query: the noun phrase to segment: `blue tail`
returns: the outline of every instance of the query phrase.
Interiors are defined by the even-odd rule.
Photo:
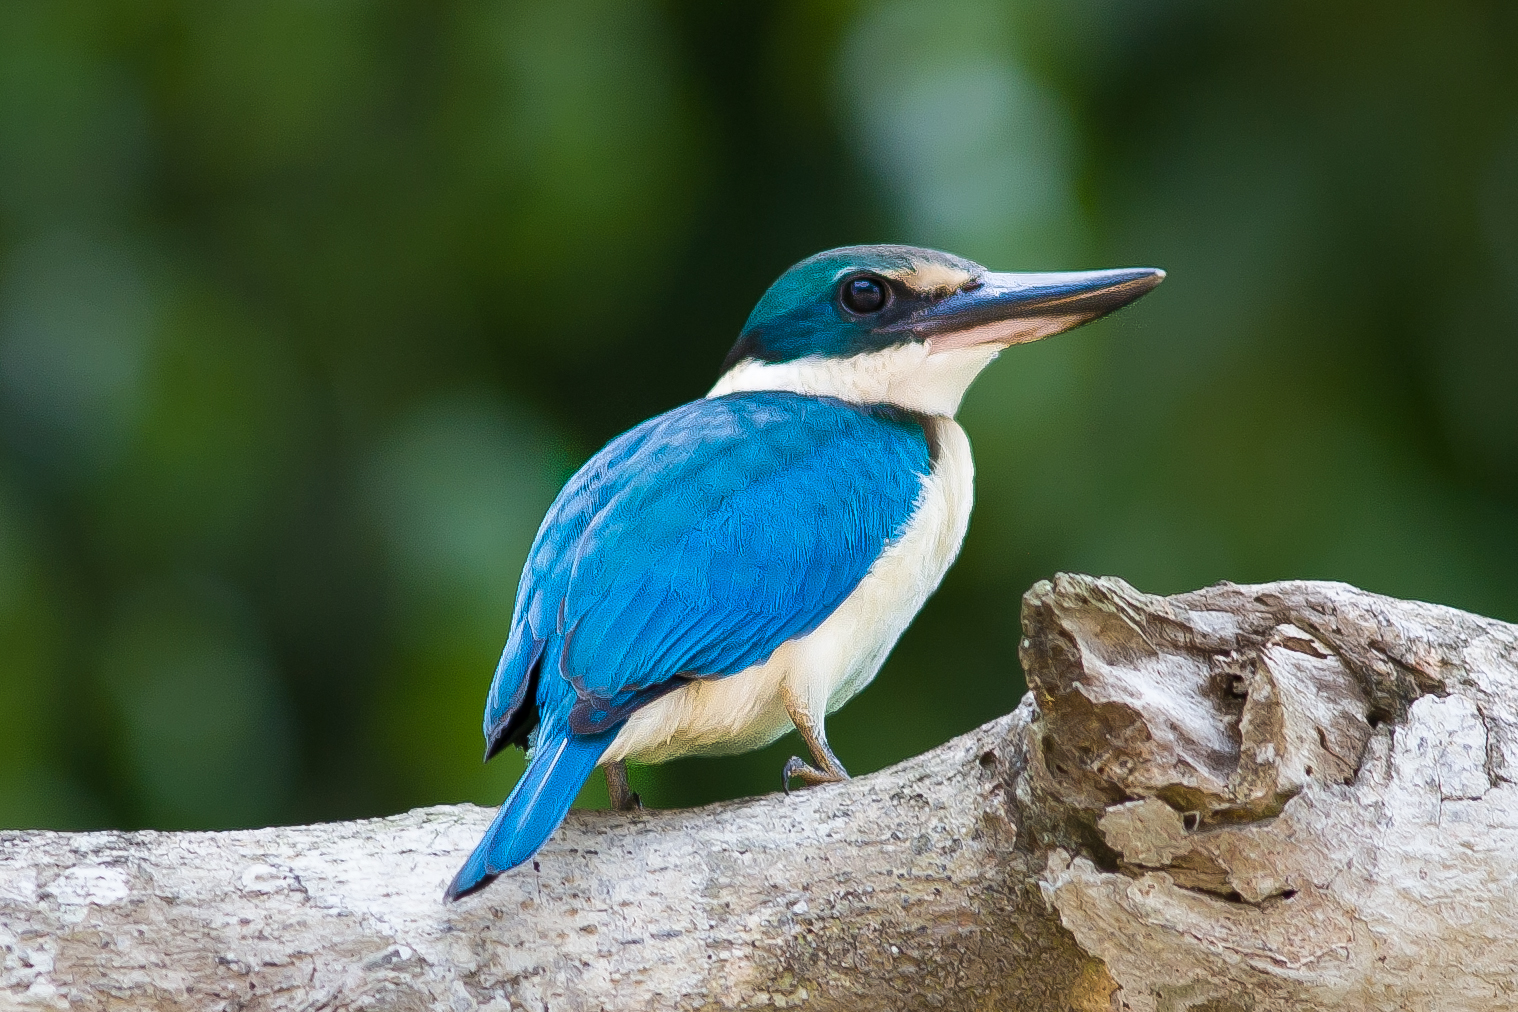
[[[444,899],[455,900],[489,884],[496,876],[528,860],[562,822],[578,792],[621,727],[593,736],[576,736],[565,731],[540,737],[533,750],[529,765],[498,812],[484,836],[447,889]]]

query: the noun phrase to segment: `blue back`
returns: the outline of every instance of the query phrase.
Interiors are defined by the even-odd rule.
[[[521,577],[510,634],[491,687],[483,723],[492,742],[511,724],[518,740],[532,715],[523,711],[531,683],[537,681],[536,707],[544,724],[588,736],[616,726],[638,707],[691,678],[732,675],[764,660],[783,642],[812,631],[846,598],[914,511],[922,479],[930,470],[929,448],[920,422],[896,410],[781,392],[753,392],[695,401],[652,419],[613,440],[570,480],[547,513]]]

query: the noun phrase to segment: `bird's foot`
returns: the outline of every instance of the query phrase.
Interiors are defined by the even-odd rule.
[[[807,787],[850,780],[849,773],[839,764],[835,764],[836,769],[828,770],[819,769],[793,755],[785,764],[783,770],[783,789],[788,795],[792,779],[800,779]]]
[[[617,811],[631,811],[641,809],[641,800],[639,795],[631,790],[628,781],[625,762],[618,761],[605,764],[604,769],[611,808]]]

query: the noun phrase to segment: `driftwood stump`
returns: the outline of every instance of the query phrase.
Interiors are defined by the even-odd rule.
[[[456,905],[443,905],[440,893],[491,814],[475,807],[433,808],[366,822],[221,833],[0,833],[0,1009],[703,1009],[756,1007],[1051,1010],[1518,1009],[1518,627],[1437,606],[1388,599],[1334,583],[1223,585],[1166,599],[1142,594],[1118,580],[1062,575],[1025,596],[1023,658],[1032,691],[1014,713],[897,767],[845,784],[682,811],[575,812],[535,861]]]

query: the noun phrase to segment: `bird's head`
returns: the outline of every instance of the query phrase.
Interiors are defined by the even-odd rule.
[[[747,390],[784,390],[836,397],[861,403],[886,403],[925,414],[953,415],[972,379],[1005,348],[1059,333],[1111,312],[1143,295],[1162,280],[1165,272],[1151,268],[1054,273],[996,273],[951,254],[913,247],[881,245],[838,248],[810,257],[785,272],[762,297],[748,319],[711,396]]]

